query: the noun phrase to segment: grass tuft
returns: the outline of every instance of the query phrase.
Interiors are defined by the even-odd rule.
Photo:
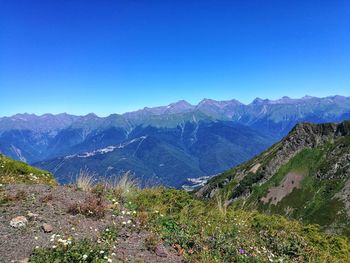
[[[105,181],[106,187],[106,188],[112,191],[113,193],[119,200],[124,201],[129,197],[134,194],[137,189],[139,189],[138,182],[133,178],[132,177],[129,172],[128,172],[123,175],[119,177],[116,177],[106,182]]]
[[[76,179],[76,185],[79,190],[85,191],[89,191],[93,188],[95,181],[95,176],[97,175],[86,168],[80,170],[78,175]]]

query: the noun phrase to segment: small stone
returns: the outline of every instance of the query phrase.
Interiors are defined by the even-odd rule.
[[[39,217],[39,215],[35,213],[29,212],[28,211],[27,217],[28,215],[29,219],[37,219],[35,218]]]
[[[18,261],[18,263],[28,263],[29,262],[29,258],[25,258],[23,259]]]
[[[27,217],[22,216],[18,216],[14,218],[10,221],[10,226],[15,227],[13,228],[17,228],[25,226],[28,222],[29,221],[25,218]]]
[[[50,224],[44,223],[42,226],[43,229],[45,233],[49,233],[52,232],[53,228]]]
[[[155,254],[160,257],[167,257],[168,255],[164,247],[163,247],[159,245],[158,245],[155,250]]]

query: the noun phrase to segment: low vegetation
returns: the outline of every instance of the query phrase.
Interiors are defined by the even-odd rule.
[[[106,213],[120,220],[118,225],[112,224],[99,233],[97,242],[85,239],[76,239],[71,236],[63,237],[54,236],[49,244],[34,249],[30,258],[30,262],[92,262],[96,263],[109,262],[117,262],[118,255],[114,253],[120,232],[147,231],[147,236],[142,242],[144,249],[156,254],[160,243],[172,248],[187,262],[300,262],[347,262],[350,257],[350,241],[345,237],[327,234],[321,231],[317,225],[306,225],[294,220],[287,219],[279,215],[269,215],[256,211],[248,211],[232,206],[228,206],[228,193],[210,201],[203,201],[195,198],[188,192],[164,188],[138,189],[136,182],[126,175],[115,184],[107,183],[90,184],[85,188],[77,186],[77,189],[86,191],[86,198],[67,207],[67,212],[71,214],[79,214],[94,220],[107,220]],[[25,194],[18,192],[3,198],[7,203],[26,198]],[[53,195],[45,194],[44,199],[51,200]],[[71,191],[77,191],[74,187],[67,188]],[[105,204],[107,198],[109,205]]]
[[[13,160],[1,154],[0,155],[0,184],[18,183],[33,184],[45,184],[53,186],[58,185],[52,174],[46,171],[35,168],[23,162]]]
[[[107,207],[105,203],[104,203],[101,195],[99,194],[91,195],[85,198],[84,202],[80,203],[74,203],[68,207],[68,213],[75,215],[76,214],[81,214],[87,216],[85,217],[90,217],[99,219],[104,217]]]
[[[79,190],[86,191],[90,191],[93,187],[95,183],[95,177],[96,175],[94,173],[90,171],[86,168],[87,169],[81,169],[79,172],[79,173],[76,178],[76,186]]]
[[[83,262],[99,263],[108,262],[112,262],[111,256],[108,256],[110,252],[110,247],[105,244],[97,244],[87,240],[75,241],[71,239],[67,240],[62,240],[66,242],[58,242],[50,248],[39,248],[35,249],[29,262],[36,263],[54,263],[58,262],[62,263]]]
[[[137,218],[141,217],[144,224],[158,234],[165,242],[174,247],[190,262],[316,262],[346,262],[350,257],[350,244],[346,238],[329,236],[321,232],[316,225],[303,225],[296,221],[291,221],[279,216],[270,216],[254,211],[250,212],[227,207],[226,213],[222,213],[215,203],[206,203],[195,199],[187,192],[170,189],[156,188],[158,189],[147,189],[138,191],[131,200],[137,211]]]

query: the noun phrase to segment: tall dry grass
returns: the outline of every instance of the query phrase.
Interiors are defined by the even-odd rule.
[[[106,188],[112,190],[116,196],[120,197],[120,199],[124,199],[124,200],[129,196],[135,193],[136,190],[139,189],[139,185],[137,180],[132,176],[130,172],[127,172],[120,176],[116,176],[112,178],[107,181],[105,181]]]
[[[229,192],[221,193],[220,192],[215,195],[216,206],[220,213],[224,216],[226,216],[227,212],[227,209],[231,202],[229,199]]]
[[[86,168],[82,169],[80,169],[79,173],[76,178],[76,184],[77,188],[83,191],[90,191],[93,187],[96,181],[96,174],[88,169]]]

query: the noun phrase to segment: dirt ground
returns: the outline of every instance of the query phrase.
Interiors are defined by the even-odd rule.
[[[266,203],[270,202],[275,205],[279,202],[286,196],[292,192],[294,188],[299,188],[301,182],[303,178],[303,174],[294,172],[289,172],[285,177],[279,186],[270,188],[268,193],[266,197],[261,198],[261,201],[266,204]]]
[[[160,245],[162,250],[166,252],[166,256],[158,256],[155,252],[147,250],[145,246],[145,240],[151,233],[144,229],[136,222],[133,228],[123,226],[122,222],[131,219],[126,215],[122,217],[113,215],[110,211],[101,219],[95,219],[86,217],[80,214],[75,215],[68,213],[68,207],[73,204],[79,202],[83,202],[87,196],[92,194],[61,186],[57,187],[51,187],[43,185],[8,185],[2,187],[1,193],[13,197],[10,202],[0,203],[0,262],[20,262],[24,259],[29,258],[33,250],[36,246],[43,247],[48,247],[52,245],[50,241],[53,234],[64,236],[71,236],[77,239],[88,239],[96,242],[100,234],[106,227],[114,224],[122,226],[116,244],[112,252],[116,253],[115,262],[134,262],[138,260],[141,262],[182,262],[181,258],[173,248]],[[18,216],[25,216],[28,220],[27,226],[16,228],[10,226],[10,220]],[[51,224],[53,231],[46,234],[42,228],[43,223]],[[33,217],[29,216],[28,213],[37,214]]]

